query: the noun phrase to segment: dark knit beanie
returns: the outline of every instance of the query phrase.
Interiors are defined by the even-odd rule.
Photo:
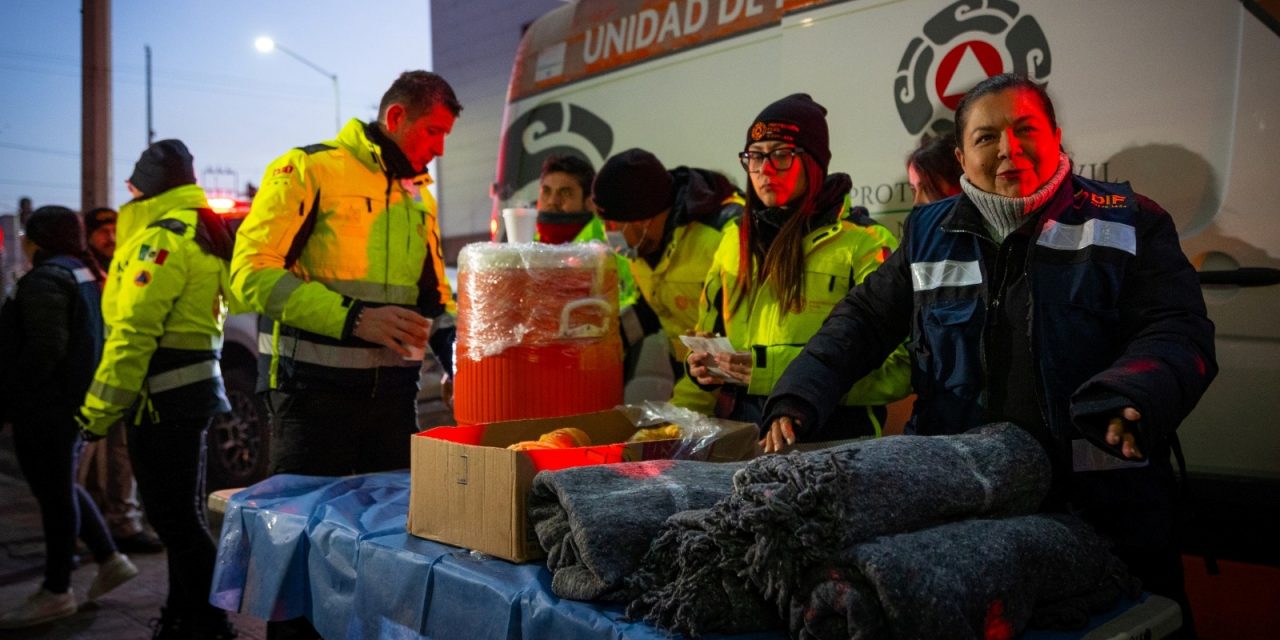
[[[829,146],[829,131],[825,117],[828,111],[805,93],[796,93],[781,99],[769,105],[757,116],[748,130],[744,150],[752,143],[768,140],[774,140],[792,143],[802,148],[815,159],[823,171],[827,172],[831,154]]]
[[[608,221],[629,222],[649,219],[670,208],[674,201],[674,179],[659,160],[650,152],[633,147],[608,159],[596,176],[593,186],[593,199],[600,216]]]
[[[43,251],[51,255],[79,255],[85,252],[85,239],[81,218],[79,214],[65,207],[59,206],[44,206],[35,210],[28,219],[25,231],[27,238]]]
[[[115,224],[117,221],[117,211],[106,207],[99,207],[86,212],[83,218],[86,236],[92,235],[95,230],[107,224]]]
[[[168,139],[154,143],[144,151],[135,166],[129,182],[146,197],[152,197],[179,186],[196,183],[192,157],[186,146],[180,140]]]

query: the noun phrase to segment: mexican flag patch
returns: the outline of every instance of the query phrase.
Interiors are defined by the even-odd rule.
[[[169,251],[162,249],[156,249],[144,244],[145,245],[141,245],[137,259],[141,261],[152,262],[158,265],[163,265],[167,258]]]

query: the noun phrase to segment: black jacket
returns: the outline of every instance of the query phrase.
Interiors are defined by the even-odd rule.
[[[1030,287],[1024,299],[1026,340],[1032,353],[1001,361],[1026,363],[1028,370],[1013,373],[1032,379],[1043,424],[1025,427],[1048,429],[1051,452],[1060,468],[1070,469],[1072,440],[1083,438],[1119,457],[1104,441],[1107,420],[1126,405],[1142,412],[1138,444],[1157,461],[1178,425],[1193,408],[1216,373],[1212,323],[1208,320],[1197,276],[1181,250],[1171,218],[1158,205],[1121,185],[1096,182],[1075,176],[1063,185],[1033,221],[1023,269]],[[780,414],[805,419],[827,416],[848,384],[872,370],[908,335],[912,338],[913,387],[919,396],[907,431],[920,434],[957,433],[987,420],[990,320],[1005,291],[990,271],[1000,249],[985,232],[974,203],[962,195],[915,209],[908,219],[901,247],[881,268],[837,305],[824,325],[780,380],[765,410],[766,423]]]
[[[65,255],[48,259],[38,259],[34,268],[19,280],[13,298],[3,306],[4,321],[0,323],[0,352],[5,356],[0,368],[3,372],[4,416],[16,423],[29,424],[73,420],[90,384],[101,354],[103,333],[98,275],[79,260]]]

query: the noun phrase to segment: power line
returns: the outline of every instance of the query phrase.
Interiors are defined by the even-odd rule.
[[[22,186],[46,188],[80,190],[80,184],[59,183],[19,180],[0,178],[0,184],[4,184],[16,186]]]
[[[79,159],[82,155],[78,152],[74,152],[56,149],[47,148],[4,142],[0,142],[0,148],[5,148],[28,152],[39,153]],[[114,164],[120,165],[133,163],[130,159],[113,156],[112,160]]]
[[[246,84],[260,91],[276,91],[278,95],[297,97],[295,92],[315,90],[317,86],[291,83],[266,82],[250,77],[154,66],[155,77],[171,81],[191,83],[204,88],[214,85],[244,90]],[[29,66],[13,66],[9,64],[0,64],[0,68],[17,71],[40,73],[79,78],[80,72],[80,58],[32,54],[10,50],[0,49],[0,60],[7,56],[14,56],[52,65],[62,69],[50,70]],[[113,81],[129,84],[141,84],[144,80],[144,66],[127,64],[112,64]]]
[[[54,149],[42,148],[4,142],[0,142],[0,148],[5,148],[38,153],[42,153],[67,157],[79,158],[81,154],[76,152],[63,151]]]

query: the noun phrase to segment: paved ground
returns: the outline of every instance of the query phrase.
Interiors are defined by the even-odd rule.
[[[30,629],[0,631],[0,640],[14,638],[50,640],[127,640],[150,637],[149,620],[157,617],[167,592],[167,574],[165,553],[130,556],[141,571],[139,576],[91,604],[84,605],[76,615]],[[0,434],[0,610],[7,610],[35,591],[42,577],[44,558],[44,542],[38,507],[18,469],[13,450],[11,430],[6,427]],[[419,423],[426,426],[453,424],[452,412],[438,399],[438,393],[433,397],[419,398]],[[264,621],[233,613],[231,617],[243,640],[262,640],[266,637]],[[73,588],[82,601],[96,572],[91,556],[85,555],[82,566],[73,573]]]
[[[139,576],[93,603],[84,605],[76,615],[30,629],[0,631],[0,639],[18,638],[43,639],[124,640],[150,637],[149,619],[156,617],[167,592],[167,579],[165,553],[130,556],[142,572]],[[7,610],[37,589],[42,576],[44,559],[44,543],[38,508],[18,470],[13,455],[11,432],[7,428],[0,436],[0,594],[0,608]],[[231,614],[242,639],[259,640],[265,638],[265,623],[250,617]],[[84,556],[84,564],[73,573],[73,589],[82,600],[96,572],[91,556]]]

